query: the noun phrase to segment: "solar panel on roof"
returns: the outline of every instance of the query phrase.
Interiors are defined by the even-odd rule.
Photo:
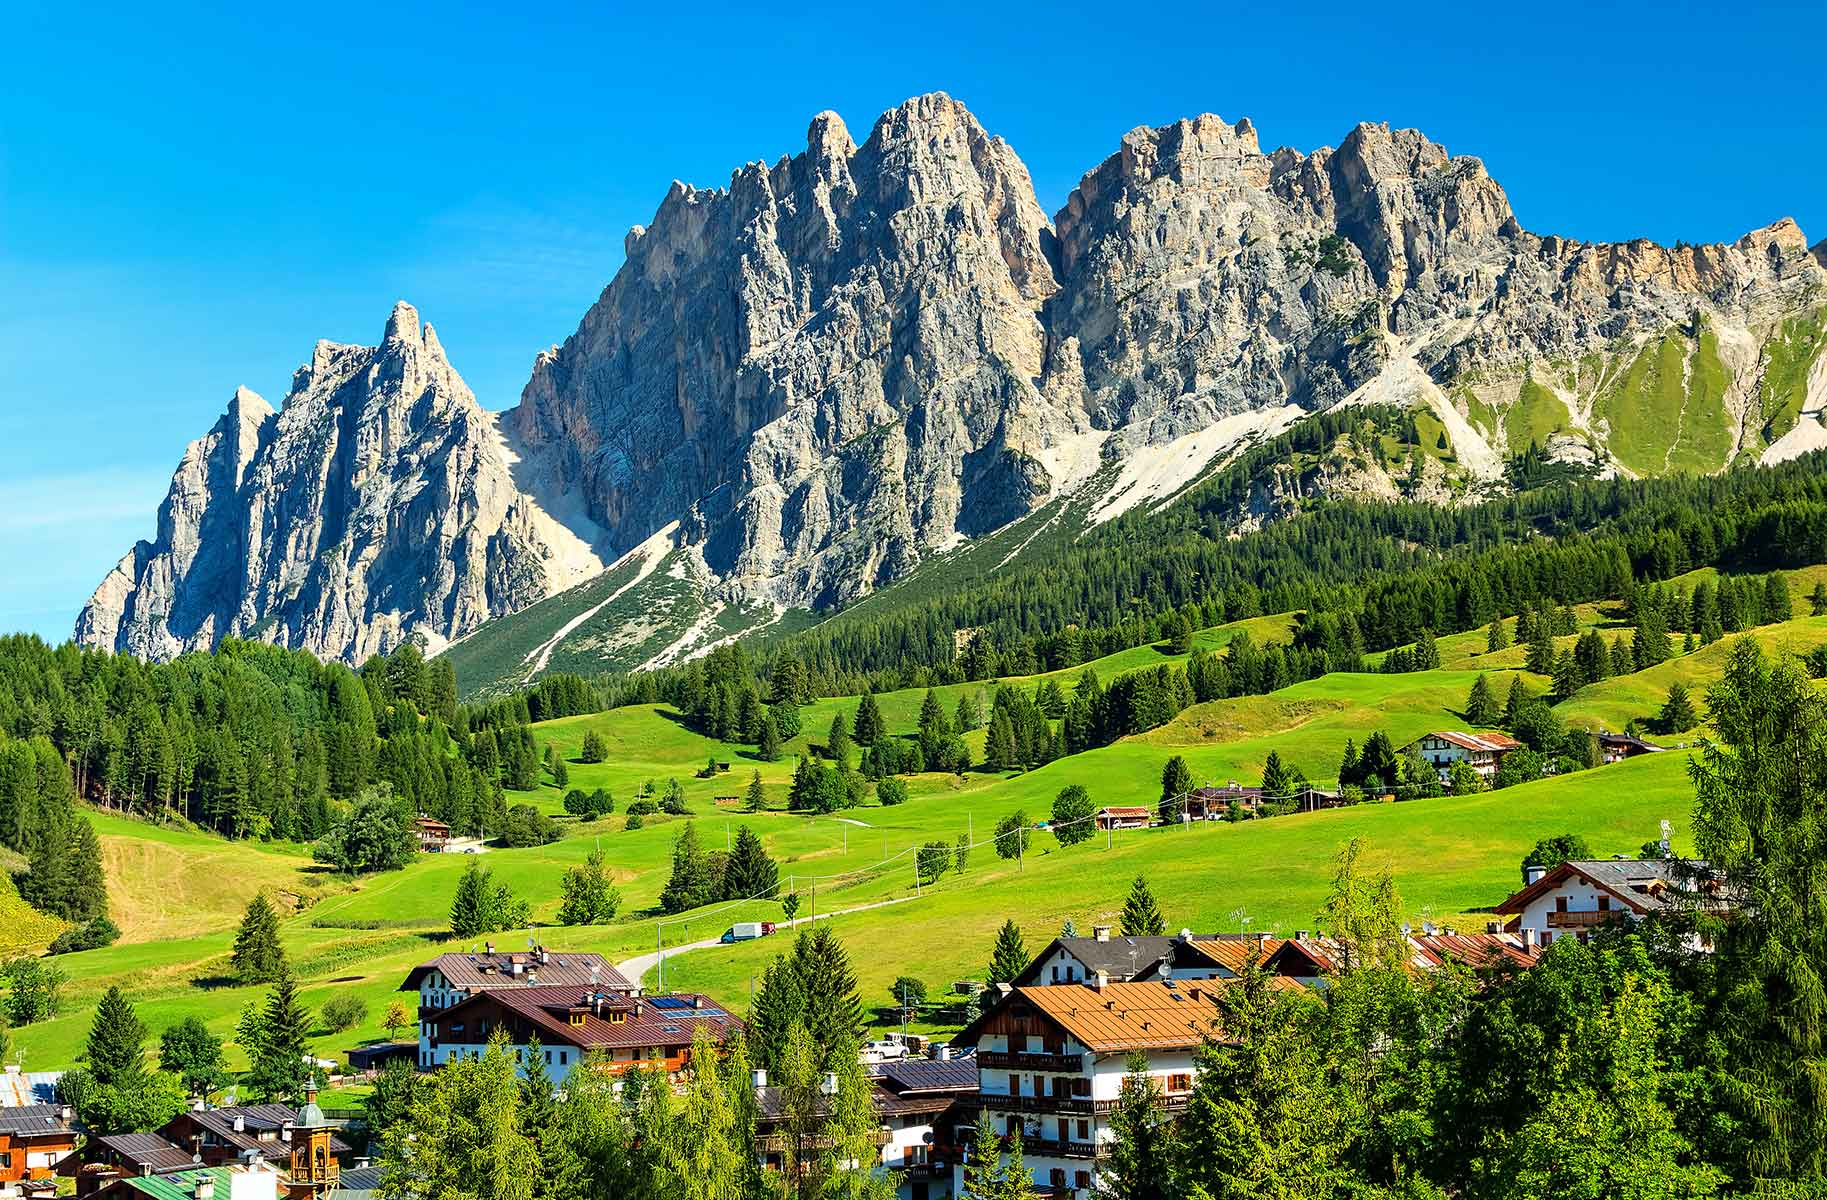
[[[662,996],[653,998],[651,1002],[654,1007],[660,1009],[684,1009],[692,1007],[690,1001],[675,996]]]

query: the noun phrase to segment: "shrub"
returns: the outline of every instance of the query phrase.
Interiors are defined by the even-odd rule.
[[[644,826],[644,819],[642,813],[633,810],[635,806],[631,805],[625,823],[625,829],[632,831],[640,829]]]
[[[881,779],[877,784],[876,789],[878,801],[885,806],[894,806],[905,802],[908,796],[908,789],[904,780],[892,776]]]
[[[321,1014],[327,1026],[334,1032],[342,1032],[361,1024],[367,1017],[367,1005],[360,997],[344,992],[334,996],[324,1004]]]
[[[530,804],[519,804],[510,808],[503,823],[500,839],[504,846],[515,848],[548,844],[558,839],[560,832],[558,824]]]
[[[76,952],[109,946],[119,939],[122,931],[108,918],[103,916],[62,932],[49,946],[48,953],[52,955]]]

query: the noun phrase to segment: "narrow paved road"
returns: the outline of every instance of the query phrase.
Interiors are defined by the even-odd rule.
[[[641,985],[646,975],[655,968],[661,956],[657,952],[640,955],[617,964],[617,970],[634,984]],[[910,896],[870,903],[832,912],[822,912],[806,920],[822,920],[914,901],[920,897]],[[670,959],[686,952],[722,947],[721,932],[718,936],[664,948],[666,957]],[[792,927],[782,921],[781,932],[786,932]]]

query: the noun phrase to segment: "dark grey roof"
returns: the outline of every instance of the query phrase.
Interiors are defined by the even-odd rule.
[[[52,1105],[37,1104],[0,1109],[0,1132],[11,1134],[43,1134],[67,1130],[70,1126],[62,1119],[61,1108]]]
[[[461,952],[447,953],[411,969],[400,990],[416,990],[423,975],[436,968],[452,987],[472,991],[528,986],[528,972],[532,972],[540,986],[593,986],[600,990],[631,992],[639,989],[600,954],[536,949],[532,951]]]
[[[97,1139],[98,1144],[109,1151],[109,1155],[115,1162],[136,1167],[144,1167],[156,1173],[190,1169],[197,1165],[194,1155],[156,1134],[144,1133],[127,1133],[107,1136]]]
[[[1049,983],[1041,975],[1044,964],[1060,949],[1066,950],[1092,974],[1102,970],[1113,979],[1121,981],[1139,981],[1151,978],[1158,974],[1158,965],[1164,959],[1179,965],[1204,965],[1204,960],[1196,956],[1181,963],[1181,956],[1188,951],[1178,936],[1151,936],[1131,937],[1113,934],[1105,942],[1093,937],[1057,938],[1037,955],[1026,971],[1013,982],[1013,986],[1034,986]],[[1193,940],[1215,940],[1219,935],[1194,935]]]
[[[287,1125],[297,1125],[298,1111],[282,1104],[263,1104],[188,1111],[173,1120],[180,1124],[186,1117],[211,1133],[220,1144],[242,1150],[254,1149],[264,1158],[272,1160],[289,1159],[293,1143],[277,1138],[261,1139],[261,1132],[282,1132]],[[352,1148],[334,1133],[331,1139],[331,1151],[340,1155],[349,1153]],[[235,1132],[234,1123],[237,1116],[243,1120],[243,1132]]]
[[[1683,889],[1680,881],[1676,877],[1676,864],[1669,860],[1614,860],[1572,861],[1565,864],[1596,882],[1620,893],[1627,893],[1646,908],[1660,908],[1672,906]],[[1686,864],[1694,868],[1702,864]]]
[[[979,1086],[977,1065],[973,1057],[959,1057],[948,1060],[921,1058],[881,1064],[877,1072],[886,1089],[899,1095],[929,1092],[977,1091]]]
[[[340,1171],[338,1187],[331,1193],[331,1200],[365,1200],[379,1190],[382,1167],[370,1165],[365,1167],[347,1168]]]

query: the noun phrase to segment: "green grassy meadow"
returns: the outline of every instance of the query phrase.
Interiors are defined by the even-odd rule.
[[[804,710],[804,731],[775,763],[759,763],[750,747],[711,742],[689,730],[668,706],[637,706],[545,723],[534,730],[569,759],[570,787],[610,789],[618,811],[593,823],[563,817],[564,838],[545,847],[489,850],[479,860],[532,904],[536,929],[497,934],[499,945],[521,945],[532,935],[555,950],[600,951],[614,960],[718,934],[734,920],[780,918],[776,902],[720,906],[661,921],[653,914],[683,818],[654,817],[630,832],[621,811],[645,780],[680,779],[702,842],[714,849],[744,823],[759,833],[788,885],[822,913],[898,899],[907,902],[837,917],[869,1004],[884,1003],[893,977],[913,973],[939,994],[954,980],[981,975],[996,926],[1013,917],[1037,950],[1069,916],[1081,930],[1116,913],[1133,876],[1148,875],[1172,927],[1288,932],[1311,925],[1340,843],[1362,835],[1393,868],[1412,917],[1481,928],[1485,910],[1515,889],[1520,858],[1540,836],[1582,833],[1600,853],[1634,853],[1668,819],[1682,845],[1692,799],[1681,749],[1494,793],[1362,806],[1268,820],[1127,832],[1066,848],[1041,832],[1020,862],[998,859],[987,842],[996,821],[1018,810],[1043,820],[1062,786],[1083,783],[1098,804],[1154,803],[1165,760],[1182,754],[1199,781],[1256,781],[1271,750],[1318,782],[1333,779],[1345,744],[1383,729],[1398,745],[1432,729],[1464,727],[1461,710],[1473,681],[1485,672],[1501,697],[1514,674],[1541,692],[1549,681],[1522,672],[1522,647],[1486,654],[1483,629],[1440,639],[1441,669],[1407,674],[1332,674],[1269,694],[1194,705],[1164,727],[1028,771],[913,776],[908,803],[813,816],[781,812],[796,753],[823,737],[835,712],[853,713],[857,698],[821,700]],[[310,863],[308,847],[239,843],[96,812],[122,943],[55,960],[69,976],[61,1015],[12,1032],[29,1070],[73,1063],[102,990],[122,985],[153,1033],[192,1013],[227,1037],[241,1008],[264,993],[223,983],[234,926],[251,895],[263,891],[281,901],[284,944],[310,1006],[349,991],[368,1003],[361,1027],[316,1038],[324,1057],[385,1036],[382,1015],[409,967],[444,950],[448,906],[468,855],[423,855],[406,870],[346,881]],[[1731,638],[1646,671],[1588,686],[1557,708],[1566,721],[1613,727],[1655,713],[1673,680],[1685,682],[1704,713],[1704,689],[1721,671]],[[694,952],[667,962],[666,983],[745,1006],[750,977],[785,945],[783,938]],[[553,927],[563,873],[600,844],[624,898],[619,919],[602,927]],[[912,849],[969,834],[979,843],[966,870],[914,892]],[[1827,618],[1801,617],[1751,633],[1770,650],[1797,653],[1827,642]],[[1199,632],[1196,643],[1215,650],[1245,628],[1256,639],[1286,638],[1294,617],[1285,613]],[[924,692],[909,689],[877,697],[891,732],[912,732]],[[1147,645],[1092,663],[1102,678],[1180,659]],[[770,810],[751,814],[717,798],[741,795],[756,770],[767,786]],[[1611,605],[1578,608],[1581,625],[1617,632]],[[586,731],[607,739],[608,762],[576,762]],[[948,711],[966,692],[994,693],[994,682],[938,689]],[[509,795],[561,813],[559,789]],[[1790,578],[1799,601],[1827,569],[1815,567]],[[733,764],[728,775],[697,777],[710,756]],[[1068,686],[1083,667],[1056,674]]]

